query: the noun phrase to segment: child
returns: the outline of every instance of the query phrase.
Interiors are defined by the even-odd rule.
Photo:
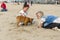
[[[29,9],[29,5],[25,5],[21,11],[20,11],[18,16],[27,16],[27,10]]]
[[[27,10],[29,9],[29,5],[25,5],[22,10],[21,10],[17,16],[20,16],[27,17]],[[19,25],[23,25],[25,23],[21,22],[20,21]]]
[[[2,11],[7,11],[6,6],[6,5],[3,1],[1,5],[2,10],[0,11],[4,12]]]
[[[40,11],[36,13],[37,20],[36,18],[34,21],[36,20],[36,23],[40,29],[42,25],[41,20],[40,20],[43,15],[43,12],[41,11]],[[41,12],[42,14],[40,14]]]
[[[36,13],[37,19],[41,20],[40,21],[38,27],[42,28],[41,27],[48,29],[51,29],[57,27],[59,30],[60,28],[60,18],[52,15],[44,16],[44,13],[41,11],[40,11]]]

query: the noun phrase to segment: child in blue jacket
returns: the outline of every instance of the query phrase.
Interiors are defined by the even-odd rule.
[[[44,13],[42,11],[38,11],[36,14],[38,20],[39,18],[40,21],[38,27],[41,28],[42,27],[47,29],[51,29],[57,27],[59,30],[60,28],[60,18],[56,16],[52,15],[50,15],[44,16]]]

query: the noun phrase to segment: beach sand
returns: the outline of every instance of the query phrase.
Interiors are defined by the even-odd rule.
[[[23,4],[18,5],[14,4],[15,5],[8,3],[7,6],[8,11],[6,12],[0,12],[0,40],[60,40],[60,31],[55,31],[50,29],[46,29],[40,28],[42,29],[38,28],[37,29],[37,25],[33,25],[35,24],[28,26],[22,26],[17,28],[16,23],[16,16],[22,8],[23,6]],[[46,14],[44,15],[49,14],[50,14],[58,16],[60,16],[60,5],[53,5],[47,4],[49,5],[44,4],[46,5],[42,4],[33,4],[28,11],[28,16],[34,18],[36,17],[35,14],[37,11],[42,11]],[[0,9],[1,9],[1,8],[0,7]]]

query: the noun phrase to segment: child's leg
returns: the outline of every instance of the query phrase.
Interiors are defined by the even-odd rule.
[[[3,12],[8,10],[3,8],[1,11]]]
[[[43,28],[49,29],[53,29],[51,28],[55,25],[51,23],[51,24],[48,25]]]
[[[60,22],[58,25],[58,29],[60,29]]]
[[[2,7],[1,11],[3,12],[4,10]]]
[[[7,11],[7,9],[4,9],[4,11]]]
[[[49,29],[50,29],[54,28],[58,26],[58,23],[50,23],[50,24],[44,27],[44,28]]]

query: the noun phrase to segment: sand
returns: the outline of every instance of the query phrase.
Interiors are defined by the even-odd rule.
[[[17,28],[16,23],[16,16],[18,13],[22,8],[23,4],[18,5],[14,4],[15,5],[8,3],[7,6],[8,11],[6,12],[0,12],[0,40],[60,40],[60,31],[55,31],[50,29],[46,29],[40,28],[42,29],[36,27],[38,26],[34,24],[29,26],[22,26]],[[53,5],[47,4],[49,5],[44,4],[46,5],[42,4],[33,4],[28,11],[28,16],[34,18],[36,17],[35,14],[37,11],[42,11],[46,14],[44,15],[49,14],[50,14],[58,16],[60,16],[60,5]],[[1,8],[0,7],[0,9],[1,9]]]

